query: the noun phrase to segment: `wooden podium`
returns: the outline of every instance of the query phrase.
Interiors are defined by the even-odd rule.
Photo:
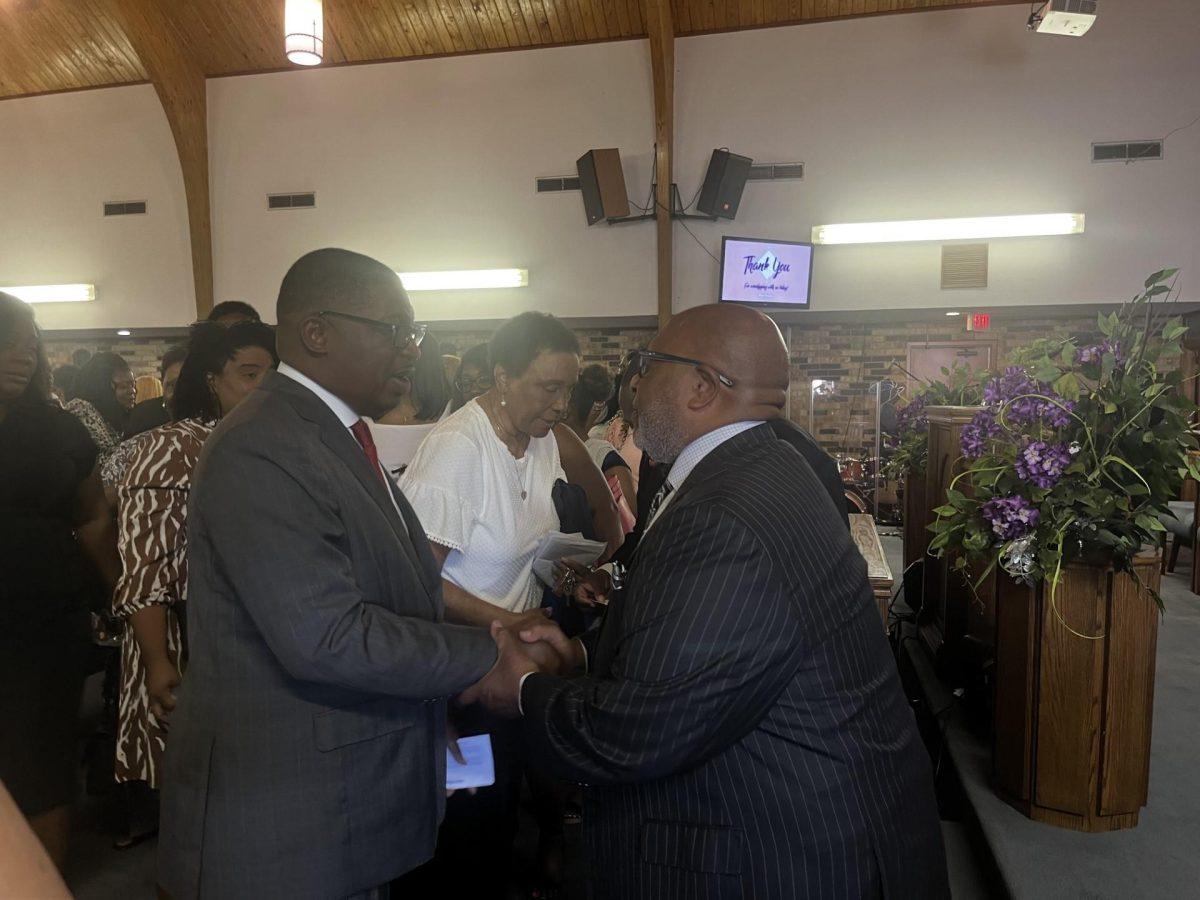
[[[1077,632],[1102,638],[1090,639],[1071,633],[1051,608],[1048,584],[1029,588],[1004,575],[998,579],[996,597],[996,699],[994,729],[993,777],[997,794],[1030,818],[1065,828],[1095,832],[1134,827],[1147,799],[1158,611],[1152,597],[1129,576],[1101,567],[1078,564],[1067,567],[1057,593],[1057,613]],[[1157,590],[1161,582],[1158,554],[1144,554],[1134,561],[1141,582]]]
[[[904,484],[903,529],[903,560],[905,570],[915,562],[924,558],[930,541],[934,535],[927,529],[932,519],[927,501],[927,493],[924,473],[917,474],[910,470],[905,477]]]
[[[967,630],[968,607],[974,601],[969,587],[951,568],[955,560],[954,554],[947,552],[939,559],[930,557],[926,559],[920,622],[920,633],[929,650],[938,658],[955,649],[955,644]],[[926,409],[929,424],[928,455],[925,488],[925,509],[931,511],[945,503],[946,491],[952,482],[965,468],[960,447],[962,428],[970,422],[981,407],[961,407],[933,406]],[[969,493],[965,480],[959,484],[964,493]],[[927,531],[926,545],[933,535]],[[932,513],[927,512],[928,519],[932,522]]]

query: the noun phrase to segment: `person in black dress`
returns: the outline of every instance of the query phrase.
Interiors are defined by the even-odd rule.
[[[118,572],[115,529],[104,496],[96,464],[97,449],[79,419],[50,402],[45,356],[31,309],[16,298],[0,294],[0,623],[0,778],[60,869],[69,836],[71,806],[79,778],[78,715],[90,641],[88,599],[94,591],[97,576],[110,591]]]

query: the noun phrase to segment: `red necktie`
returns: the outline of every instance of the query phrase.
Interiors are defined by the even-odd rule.
[[[381,468],[376,446],[367,423],[360,419],[351,426],[350,430],[360,445],[369,463],[387,489],[388,481]]]

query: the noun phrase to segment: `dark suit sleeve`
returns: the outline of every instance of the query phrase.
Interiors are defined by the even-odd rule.
[[[620,620],[605,624],[622,630],[612,663],[605,675],[566,679],[535,673],[526,680],[522,696],[526,730],[537,758],[560,777],[592,784],[630,783],[657,779],[696,765],[738,741],[756,726],[791,678],[804,655],[798,619],[760,541],[733,516],[713,506],[698,504],[672,517],[670,534],[646,536],[656,545],[639,563],[640,578],[621,599]]]
[[[269,458],[260,449],[229,440],[207,460],[202,496],[194,497],[203,531],[197,537],[210,543],[213,557],[261,633],[272,653],[293,678],[415,700],[435,699],[458,692],[481,678],[495,662],[496,650],[487,630],[401,616],[363,596],[354,578],[351,561],[346,554],[342,524],[332,500],[333,490],[321,490],[321,473],[301,460]],[[291,475],[293,471],[304,471],[304,483]]]

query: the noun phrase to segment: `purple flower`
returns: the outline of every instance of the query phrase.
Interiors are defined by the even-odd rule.
[[[1019,495],[994,498],[984,503],[981,509],[982,517],[990,523],[993,533],[1002,541],[1016,540],[1030,534],[1036,527],[1040,513],[1025,498]]]
[[[1040,421],[1057,428],[1066,427],[1070,422],[1070,413],[1074,408],[1074,403],[1065,400],[1055,393],[1050,385],[1043,382],[1034,382],[1021,367],[1008,367],[1002,376],[991,379],[984,389],[984,403],[995,408],[1005,407],[1004,420],[1006,424],[1031,424]]]
[[[1077,349],[1075,358],[1077,363],[1082,364],[1100,363],[1104,355],[1110,353],[1114,356],[1118,367],[1124,362],[1124,353],[1120,343],[1110,339],[1106,339],[1099,344]]]
[[[989,409],[983,409],[976,413],[969,424],[963,427],[960,440],[960,448],[963,456],[973,459],[977,459],[985,454],[987,447],[987,441],[1001,436],[1002,431],[996,420],[995,413]]]
[[[1015,464],[1016,472],[1021,479],[1030,482],[1039,488],[1048,489],[1053,487],[1060,479],[1065,468],[1070,464],[1072,456],[1068,447],[1065,443],[1048,444],[1043,441],[1034,441],[1026,444],[1019,452]]]
[[[913,433],[925,433],[928,422],[925,397],[919,394],[897,411],[896,424],[895,430],[897,435],[903,436]]]

